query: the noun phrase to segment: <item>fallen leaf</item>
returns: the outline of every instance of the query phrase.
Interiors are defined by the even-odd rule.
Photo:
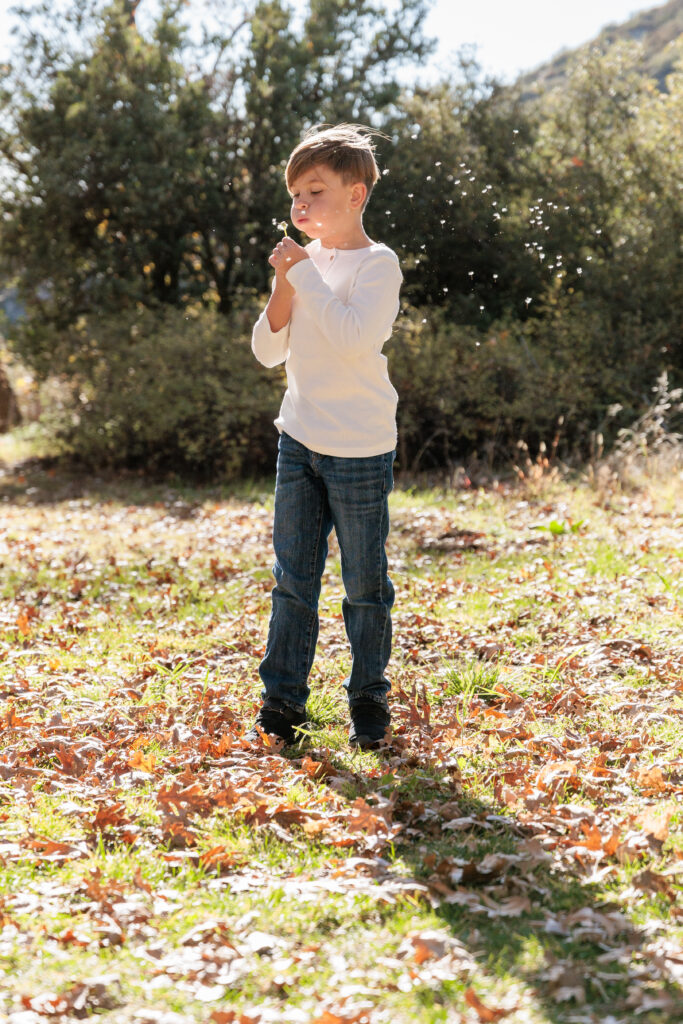
[[[464,994],[465,999],[469,1006],[473,1008],[477,1014],[479,1021],[484,1022],[495,1022],[509,1015],[515,1011],[518,1007],[492,1009],[488,1007],[481,1001],[472,988],[467,988]]]

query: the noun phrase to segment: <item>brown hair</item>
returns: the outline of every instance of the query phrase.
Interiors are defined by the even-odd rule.
[[[369,197],[380,175],[375,157],[373,136],[385,137],[379,132],[361,125],[351,124],[341,124],[334,126],[321,126],[311,129],[293,151],[287,164],[285,176],[288,189],[303,173],[316,166],[325,165],[339,175],[345,183],[361,182],[366,185]]]

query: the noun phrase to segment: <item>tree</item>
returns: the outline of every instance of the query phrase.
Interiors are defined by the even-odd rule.
[[[608,328],[590,340],[591,356],[598,365],[619,367],[624,383],[629,377],[632,395],[642,388],[644,398],[662,369],[683,370],[683,355],[679,322],[683,299],[683,264],[679,241],[683,232],[683,204],[680,191],[680,147],[675,144],[683,126],[683,76],[679,71],[668,78],[669,91],[661,92],[655,82],[642,74],[640,46],[619,44],[604,54],[595,50],[583,56],[573,67],[565,90],[548,102],[535,149],[544,206],[537,219],[536,249],[543,247],[549,264],[559,271],[561,283],[554,291],[565,307],[576,306],[602,315]]]
[[[312,0],[303,29],[292,28],[292,12],[279,0],[259,0],[228,28],[205,38],[193,66],[189,58],[192,45],[179,17],[183,4],[165,2],[148,39],[140,36],[131,0],[116,0],[104,10],[73,3],[61,38],[34,30],[30,12],[24,13],[23,52],[15,67],[8,70],[3,88],[0,151],[11,173],[3,210],[3,259],[15,274],[29,318],[22,343],[24,354],[43,370],[55,369],[60,338],[66,365],[82,319],[137,306],[210,304],[227,313],[240,293],[265,290],[268,277],[267,254],[273,242],[273,222],[281,219],[289,203],[282,179],[284,160],[306,126],[327,118],[359,117],[369,121],[398,98],[399,89],[392,72],[403,61],[424,56],[429,46],[418,36],[426,0],[403,0],[393,16],[363,0]],[[42,19],[49,18],[49,4],[39,9]]]
[[[414,305],[445,306],[459,322],[483,327],[507,310],[525,316],[524,296],[537,294],[540,286],[538,267],[529,257],[523,243],[524,226],[514,212],[531,185],[531,154],[535,128],[533,114],[523,106],[515,92],[483,78],[476,63],[463,55],[458,77],[402,97],[401,105],[384,129],[392,136],[392,145],[387,148],[387,173],[382,185],[382,202],[369,207],[368,220],[371,232],[396,244],[404,258],[406,274],[405,294]]]
[[[151,41],[145,42],[136,31],[130,3],[120,0],[101,14],[87,52],[53,59],[31,91],[28,86],[16,104],[5,94],[5,117],[14,116],[2,140],[2,151],[14,171],[4,209],[3,255],[17,275],[20,295],[30,315],[26,331],[27,351],[43,369],[54,368],[55,341],[81,318],[145,304],[178,303],[182,276],[191,283],[197,278],[188,255],[188,244],[196,227],[197,211],[194,195],[201,178],[202,135],[213,117],[201,83],[191,81],[176,58],[182,35],[171,7],[164,8]],[[35,55],[35,40],[28,39],[26,65]]]

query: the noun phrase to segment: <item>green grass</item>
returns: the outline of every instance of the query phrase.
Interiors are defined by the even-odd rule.
[[[309,726],[284,753],[252,750],[240,741],[259,705],[258,669],[269,615],[271,482],[197,488],[176,481],[146,482],[139,476],[88,479],[32,464],[6,473],[0,483],[3,519],[0,529],[0,1021],[23,1010],[46,1020],[67,1018],[79,990],[85,1012],[115,1022],[143,1021],[148,1010],[189,1021],[229,1020],[228,1010],[266,1021],[470,1022],[485,1018],[474,997],[511,1024],[600,1021],[672,1024],[679,1020],[683,833],[680,788],[683,784],[680,481],[652,482],[648,491],[604,497],[577,481],[451,492],[398,489],[392,496],[391,571],[397,590],[391,675],[394,743],[384,752],[351,751],[343,681],[350,667],[340,610],[342,590],[334,544],[322,586],[320,647],[310,682]],[[66,1010],[44,1016],[48,993],[62,994]],[[581,529],[553,534],[535,526],[582,521]]]

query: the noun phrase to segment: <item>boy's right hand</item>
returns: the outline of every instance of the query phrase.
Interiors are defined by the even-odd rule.
[[[279,281],[286,281],[286,275],[289,269],[296,263],[309,258],[308,254],[304,248],[296,243],[293,239],[287,237],[280,240],[274,249],[268,261],[271,266],[275,269],[276,276]]]

